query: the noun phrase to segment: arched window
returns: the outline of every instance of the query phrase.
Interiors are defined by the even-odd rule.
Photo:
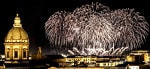
[[[6,57],[9,58],[10,57],[9,54],[10,48],[7,48],[6,56],[7,55]]]
[[[9,51],[7,51],[7,58],[9,58]]]
[[[27,53],[25,47],[23,50],[23,58],[26,58],[27,57]]]
[[[14,51],[14,58],[18,58],[18,48],[15,48]]]
[[[18,51],[14,51],[14,58],[18,58]]]

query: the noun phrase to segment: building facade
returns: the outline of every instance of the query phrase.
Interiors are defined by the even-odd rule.
[[[29,39],[28,35],[24,29],[23,28],[21,22],[21,20],[18,14],[16,14],[16,17],[15,17],[13,26],[9,31],[4,40],[5,52],[5,63],[28,63],[29,57],[28,59],[29,55]]]
[[[149,63],[150,61],[150,51],[148,50],[133,50],[130,54],[126,56],[127,61],[129,62],[133,62],[140,61],[145,63]]]

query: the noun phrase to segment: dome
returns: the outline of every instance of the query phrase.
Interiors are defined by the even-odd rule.
[[[29,42],[29,39],[27,34],[23,28],[21,27],[14,27],[10,29],[5,39],[5,42]]]
[[[28,34],[26,32],[23,28],[20,22],[21,22],[20,18],[17,13],[17,17],[16,15],[13,26],[9,31],[5,38],[5,42],[29,42]]]

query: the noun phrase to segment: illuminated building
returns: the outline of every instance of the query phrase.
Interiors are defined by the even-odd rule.
[[[62,68],[66,68],[67,69],[67,67],[88,67],[90,69],[90,67],[94,67],[105,68],[113,68],[118,65],[121,64],[123,64],[125,60],[124,57],[120,56],[121,57],[117,56],[105,56],[101,57],[95,56],[68,56],[68,57],[60,59],[56,59],[56,63],[57,61],[59,63],[59,67]]]
[[[129,64],[128,69],[140,69],[139,65],[130,65]]]
[[[130,62],[134,62],[139,61],[147,63],[150,62],[150,52],[147,50],[134,50],[127,56],[126,57],[127,61]],[[138,57],[138,58],[137,59],[137,57]]]
[[[9,31],[5,38],[4,42],[5,48],[5,63],[28,63],[29,61],[28,62],[29,58],[29,39],[28,35],[24,29],[23,28],[21,22],[21,20],[18,14],[16,14],[16,17],[15,17],[13,26]]]

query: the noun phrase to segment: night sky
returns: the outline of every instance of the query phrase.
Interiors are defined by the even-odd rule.
[[[148,6],[150,6],[150,4],[147,3],[149,3],[148,0],[144,1],[144,0],[139,1],[135,0],[135,2],[131,2],[131,0],[48,0],[44,1],[44,0],[39,1],[29,0],[30,1],[25,0],[21,0],[15,1],[17,0],[9,1],[5,0],[4,2],[0,2],[0,53],[3,53],[4,49],[4,44],[3,46],[4,40],[4,39],[9,30],[13,27],[13,21],[16,15],[16,13],[19,13],[20,18],[21,17],[23,28],[25,29],[29,36],[30,40],[30,48],[31,52],[35,52],[36,51],[38,46],[40,46],[44,49],[46,49],[42,52],[46,53],[46,52],[48,53],[49,48],[48,44],[49,45],[48,41],[45,35],[45,32],[44,25],[48,18],[54,13],[58,11],[62,11],[63,10],[68,11],[72,11],[76,8],[81,6],[82,5],[86,4],[90,4],[93,2],[99,2],[106,6],[110,6],[108,7],[112,10],[116,9],[131,8],[131,9],[133,8],[137,11],[141,13],[141,15],[145,17],[148,23],[150,24],[150,12]],[[138,49],[150,49],[150,38],[149,35],[145,43]]]

